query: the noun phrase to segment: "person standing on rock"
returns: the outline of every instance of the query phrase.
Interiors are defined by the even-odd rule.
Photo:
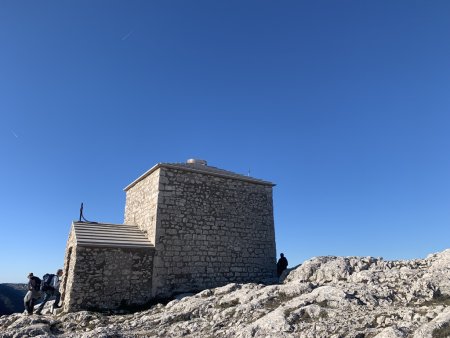
[[[35,301],[40,298],[41,294],[40,295],[40,290],[41,280],[37,277],[32,274],[34,273],[29,273],[27,277],[28,277],[29,280],[28,285],[28,291],[25,296],[24,299],[24,305],[26,310],[29,315],[32,315],[33,313]]]
[[[286,258],[282,252],[280,255],[280,257],[277,263],[277,276],[280,277],[283,271],[287,268],[288,264],[288,262]]]
[[[44,297],[42,302],[37,309],[36,314],[40,315],[47,301],[53,296],[55,296],[55,300],[52,306],[51,311],[52,313],[55,308],[60,308],[59,304],[61,296],[59,290],[60,282],[60,278],[63,273],[63,269],[58,269],[56,275],[48,274],[44,275],[42,282],[41,289],[44,293]]]

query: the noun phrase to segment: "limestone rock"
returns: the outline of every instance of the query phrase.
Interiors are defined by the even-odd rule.
[[[360,338],[365,337],[388,338],[411,337],[418,338],[450,336],[450,249],[423,259],[404,261],[386,261],[380,258],[366,257],[314,257],[289,272],[281,284],[266,285],[253,283],[245,284],[232,283],[218,288],[204,290],[196,294],[183,294],[166,304],[158,304],[144,311],[131,314],[111,315],[84,311],[78,312],[37,315],[16,314],[0,317],[0,338],[26,337],[137,337],[268,337],[337,338],[341,337]]]

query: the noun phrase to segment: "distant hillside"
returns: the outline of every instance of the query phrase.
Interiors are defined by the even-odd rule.
[[[4,284],[0,284],[0,315],[11,314],[17,312],[23,312],[24,310],[23,299],[27,291],[27,284],[16,284],[6,283]]]

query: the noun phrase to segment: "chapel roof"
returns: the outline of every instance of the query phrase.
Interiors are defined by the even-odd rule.
[[[196,160],[198,162],[190,163],[189,164],[189,159],[187,163],[159,163],[154,166],[123,189],[126,191],[143,179],[148,176],[156,170],[160,168],[166,168],[175,169],[206,174],[219,177],[230,178],[253,183],[262,185],[275,186],[275,184],[271,182],[259,179],[225,170],[215,167],[206,165],[206,161],[200,160]]]
[[[73,222],[73,226],[76,242],[78,246],[108,247],[147,248],[155,247],[154,246],[140,229],[135,225],[88,222]]]

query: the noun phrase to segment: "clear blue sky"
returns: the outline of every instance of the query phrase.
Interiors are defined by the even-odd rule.
[[[24,282],[29,271],[39,275],[61,268],[71,221],[78,218],[79,203],[84,202],[87,219],[122,224],[125,198],[123,188],[157,162],[182,162],[191,157],[206,159],[210,165],[275,182],[274,197],[277,250],[286,254],[292,266],[316,255],[361,255],[382,256],[388,259],[417,258],[450,247],[450,1],[207,1],[1,1],[0,7],[0,282]]]

